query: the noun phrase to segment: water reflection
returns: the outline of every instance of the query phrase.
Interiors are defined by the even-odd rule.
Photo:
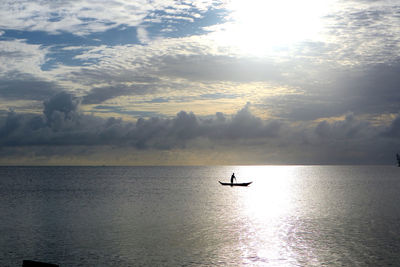
[[[292,188],[293,174],[295,171],[292,167],[276,166],[269,167],[262,166],[258,167],[241,167],[240,172],[245,177],[251,177],[248,179],[254,179],[254,183],[251,187],[251,193],[242,195],[243,199],[242,200],[245,206],[244,210],[252,220],[256,220],[260,223],[263,223],[266,219],[277,218],[289,213],[291,208],[292,208],[291,203],[293,197]]]
[[[0,168],[0,213],[3,217],[0,221],[0,266],[20,266],[23,257],[57,263],[61,266],[261,266],[400,266],[399,248],[400,224],[400,184],[398,168],[376,167],[310,166],[299,167],[289,166],[270,166],[248,167],[223,166],[219,167],[159,167],[111,168],[66,167],[48,168]],[[218,180],[228,180],[233,171],[240,182],[254,181],[249,187],[231,187],[219,185]]]
[[[247,228],[241,232],[241,248],[244,259],[244,264],[260,266],[290,266],[298,264],[296,252],[298,251],[291,249],[297,246],[299,242],[304,244],[304,240],[299,240],[296,235],[297,231],[296,208],[299,192],[296,188],[296,173],[300,167],[292,166],[246,166],[239,169],[238,173],[242,179],[249,179],[254,181],[248,191],[243,190],[238,192],[238,197],[242,205],[241,212]]]

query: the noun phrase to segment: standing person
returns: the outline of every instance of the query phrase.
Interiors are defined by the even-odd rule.
[[[236,182],[236,178],[234,172],[231,177],[231,183],[232,185],[234,179]]]

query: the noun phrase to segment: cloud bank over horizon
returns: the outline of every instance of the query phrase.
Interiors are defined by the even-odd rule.
[[[214,159],[222,160],[228,154],[233,153],[250,158],[260,164],[276,164],[285,159],[288,164],[353,164],[368,163],[381,164],[386,162],[394,152],[393,147],[399,146],[400,128],[400,116],[395,117],[388,126],[376,126],[367,121],[356,119],[353,114],[347,114],[344,118],[331,122],[324,120],[315,125],[311,123],[294,126],[282,120],[274,119],[264,120],[252,114],[250,102],[231,116],[218,112],[214,116],[200,117],[191,112],[181,111],[172,118],[153,117],[148,119],[139,118],[135,123],[112,117],[106,119],[82,113],[80,109],[80,99],[65,92],[61,92],[43,103],[43,114],[20,114],[10,110],[0,123],[1,155],[7,162],[16,164],[13,159],[36,153],[40,154],[42,160],[54,157],[76,157],[76,161],[72,160],[68,162],[77,164],[83,156],[108,147],[121,154],[118,161],[113,160],[114,155],[106,157],[98,163],[124,164],[129,165],[129,157],[123,158],[123,151],[130,151],[134,154],[146,153],[158,151],[179,155],[187,150],[212,153],[217,150],[219,155],[213,155]],[[155,159],[147,164],[166,164],[161,159]],[[198,157],[198,164],[207,164],[207,160]],[[193,162],[181,160],[180,164],[193,164]],[[240,164],[238,156],[233,163]],[[55,147],[63,148],[59,150],[47,149]],[[257,153],[257,162],[253,155]],[[37,163],[33,157],[31,163]]]
[[[309,0],[302,1],[286,0],[276,3],[235,0],[207,1],[166,0],[114,1],[10,1],[6,0],[0,14],[0,164],[101,164],[111,161],[115,164],[392,164],[394,154],[398,152],[400,97],[400,37],[398,33],[400,5],[390,0],[375,1]]]

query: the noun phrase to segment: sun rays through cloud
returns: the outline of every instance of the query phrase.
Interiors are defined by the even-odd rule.
[[[323,29],[324,25],[324,17],[329,11],[332,1],[318,1],[314,0],[300,1],[287,0],[281,1],[245,1],[237,0],[229,2],[227,8],[230,12],[228,18],[228,22],[220,27],[213,37],[220,43],[224,45],[236,47],[242,53],[257,56],[264,56],[270,54],[274,50],[283,48],[303,41],[318,40]]]

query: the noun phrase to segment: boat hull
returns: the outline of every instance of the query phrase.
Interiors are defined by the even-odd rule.
[[[220,184],[226,186],[247,186],[251,184],[253,182],[241,183],[226,183],[219,181]]]

